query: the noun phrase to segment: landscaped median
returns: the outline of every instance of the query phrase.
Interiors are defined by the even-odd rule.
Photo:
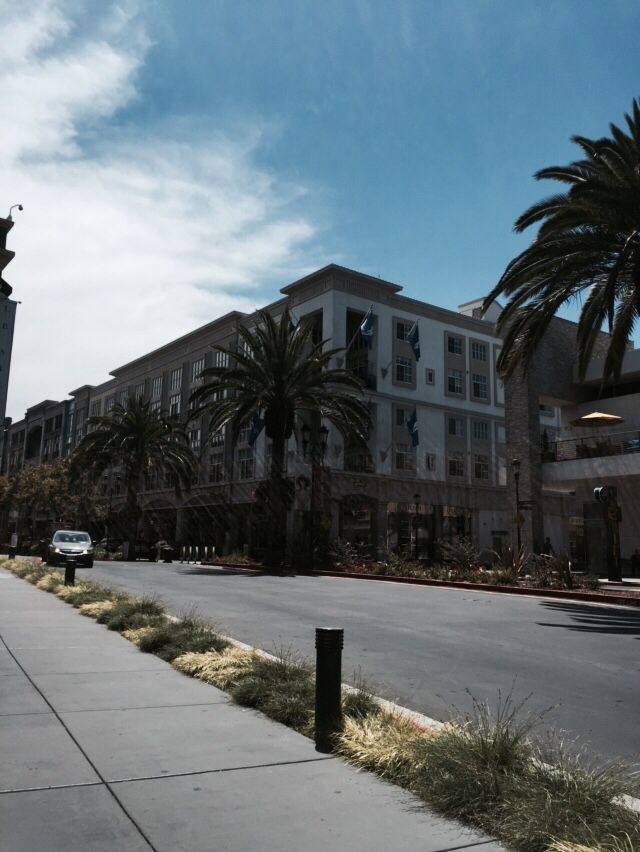
[[[535,739],[535,718],[527,718],[507,700],[492,715],[485,704],[478,703],[472,716],[436,728],[423,729],[408,715],[390,712],[363,688],[343,691],[344,727],[335,748],[349,761],[413,792],[436,811],[482,829],[513,849],[525,852],[630,852],[640,849],[640,816],[622,803],[622,796],[637,796],[637,787],[620,767],[590,768],[585,761],[573,756],[560,744],[547,746]],[[53,593],[110,628],[119,631],[142,650],[168,661],[179,671],[225,690],[236,703],[256,709],[308,736],[314,731],[314,669],[303,661],[287,656],[276,658],[237,648],[219,635],[211,624],[191,612],[175,620],[157,599],[135,597],[92,582],[79,582],[74,586],[64,586],[64,576],[35,562],[4,560],[0,565],[46,591]]]

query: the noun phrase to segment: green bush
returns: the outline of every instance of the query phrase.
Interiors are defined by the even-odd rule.
[[[165,622],[165,608],[156,599],[143,597],[139,598],[123,599],[117,602],[113,608],[98,617],[98,621],[105,623],[108,629],[121,632],[128,629],[135,629],[146,626],[155,626]]]
[[[558,747],[552,755],[553,765],[535,761],[526,767],[522,777],[513,778],[510,789],[505,792],[498,816],[498,830],[502,840],[523,852],[538,852],[545,849],[557,837],[575,844],[598,845],[608,839],[622,839],[627,836],[635,848],[640,848],[640,822],[637,815],[617,802],[619,797],[637,791],[618,765],[594,769],[586,768],[576,756],[569,755],[564,747]]]
[[[260,710],[270,717],[303,733],[311,734],[315,700],[315,687],[312,669],[307,665],[284,656],[276,661],[256,657],[250,672],[231,688],[230,692],[232,699],[243,706],[249,706]]]
[[[207,622],[192,614],[188,614],[179,621],[167,621],[149,629],[138,641],[138,648],[147,653],[152,653],[169,662],[186,653],[191,652],[222,651],[228,646],[227,642],[219,636]]]

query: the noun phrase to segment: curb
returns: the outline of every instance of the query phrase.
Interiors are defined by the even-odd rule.
[[[326,571],[318,570],[309,573],[313,576],[327,576],[340,578],[390,582],[477,591],[492,592],[527,596],[553,598],[594,603],[640,607],[640,597],[599,593],[529,587],[521,587],[459,581],[436,580],[427,578],[415,578],[333,571]]]
[[[328,577],[419,585],[464,590],[488,592],[535,597],[551,598],[581,602],[640,607],[640,597],[621,594],[605,594],[597,592],[582,592],[571,590],[550,589],[539,587],[522,587],[483,583],[473,583],[462,581],[452,581],[385,575],[368,574],[325,570],[314,570],[307,572],[293,572],[293,575]],[[205,567],[216,567],[221,569],[267,575],[282,576],[257,565],[237,565],[230,563],[208,563],[193,563],[194,565],[201,564]]]

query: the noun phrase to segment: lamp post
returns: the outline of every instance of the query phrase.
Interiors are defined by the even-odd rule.
[[[515,485],[516,503],[516,517],[518,553],[520,553],[522,545],[521,538],[521,527],[520,510],[521,506],[519,492],[520,464],[520,460],[516,458],[511,461]]]
[[[420,499],[420,495],[416,493],[413,495],[415,511],[414,524],[414,557],[417,562],[418,559],[418,537],[419,521]]]

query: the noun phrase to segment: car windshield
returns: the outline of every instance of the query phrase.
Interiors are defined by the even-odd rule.
[[[87,533],[79,532],[57,532],[54,536],[53,541],[57,543],[77,543],[88,544],[91,540]]]

